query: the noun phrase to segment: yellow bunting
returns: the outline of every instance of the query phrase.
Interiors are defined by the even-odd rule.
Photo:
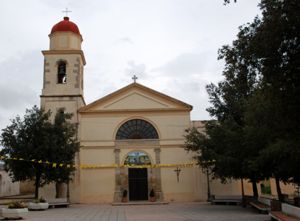
[[[196,162],[192,162],[175,164],[162,164],[142,165],[137,165],[131,164],[133,165],[123,164],[79,164],[81,165],[68,164],[61,162],[49,162],[47,159],[46,161],[33,159],[26,160],[26,161],[33,162],[37,162],[41,164],[43,163],[47,164],[52,165],[52,168],[57,168],[61,167],[74,168],[78,167],[82,169],[99,169],[120,168],[175,168],[173,167],[186,168],[194,167],[196,166]],[[11,158],[3,156],[0,156],[0,159],[15,160],[25,161],[23,158]],[[213,161],[209,161],[211,162],[215,162],[214,159]]]

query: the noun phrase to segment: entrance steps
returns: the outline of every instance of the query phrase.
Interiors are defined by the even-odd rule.
[[[160,205],[169,204],[169,202],[163,201],[152,202],[146,201],[131,201],[127,202],[116,202],[112,203],[112,206],[122,206],[137,205]]]

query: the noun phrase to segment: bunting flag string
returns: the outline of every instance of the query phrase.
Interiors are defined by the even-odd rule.
[[[125,164],[81,164],[77,166],[73,164],[69,164],[60,162],[50,162],[47,160],[42,160],[32,159],[26,160],[23,158],[12,157],[2,156],[0,154],[0,160],[13,160],[24,161],[34,163],[42,164],[46,164],[53,168],[59,168],[63,167],[70,168],[76,168],[78,167],[82,169],[96,169],[123,168],[173,168],[171,167],[188,168],[194,167],[196,166],[195,162],[184,163],[174,164],[151,164],[147,165]]]
[[[35,159],[30,159],[26,160],[26,159],[19,157],[21,158],[15,157],[9,157],[0,155],[0,160],[14,160],[30,162],[31,163],[46,164],[53,168],[62,167],[73,168],[71,167],[75,168],[75,165],[66,163],[49,162],[48,160],[44,160],[44,161],[40,159],[39,160]]]

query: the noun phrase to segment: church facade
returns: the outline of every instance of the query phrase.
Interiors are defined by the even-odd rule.
[[[42,51],[44,58],[44,72],[43,87],[41,97],[41,107],[54,113],[63,108],[66,113],[73,113],[72,121],[78,125],[77,139],[80,143],[80,150],[76,158],[76,170],[74,178],[67,191],[71,202],[86,203],[121,202],[125,192],[129,201],[148,200],[150,192],[154,192],[157,201],[206,201],[209,187],[211,194],[224,195],[241,195],[241,182],[235,181],[225,185],[217,181],[211,181],[201,169],[195,166],[182,166],[193,162],[193,155],[184,150],[184,133],[187,128],[194,126],[204,129],[201,121],[191,122],[190,115],[193,106],[168,96],[138,83],[134,82],[114,92],[87,105],[84,100],[84,67],[86,63],[83,51],[81,49],[82,37],[76,24],[70,21],[68,17],[64,17],[64,20],[54,25],[49,36],[50,40],[49,50]],[[47,198],[54,198],[55,194],[54,184],[41,189],[41,195]],[[245,185],[247,194],[250,190],[250,186]]]

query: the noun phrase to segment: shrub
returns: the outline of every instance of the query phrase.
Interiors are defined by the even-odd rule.
[[[8,208],[11,209],[26,208],[26,206],[24,202],[16,201],[17,202],[12,202],[8,204]]]

